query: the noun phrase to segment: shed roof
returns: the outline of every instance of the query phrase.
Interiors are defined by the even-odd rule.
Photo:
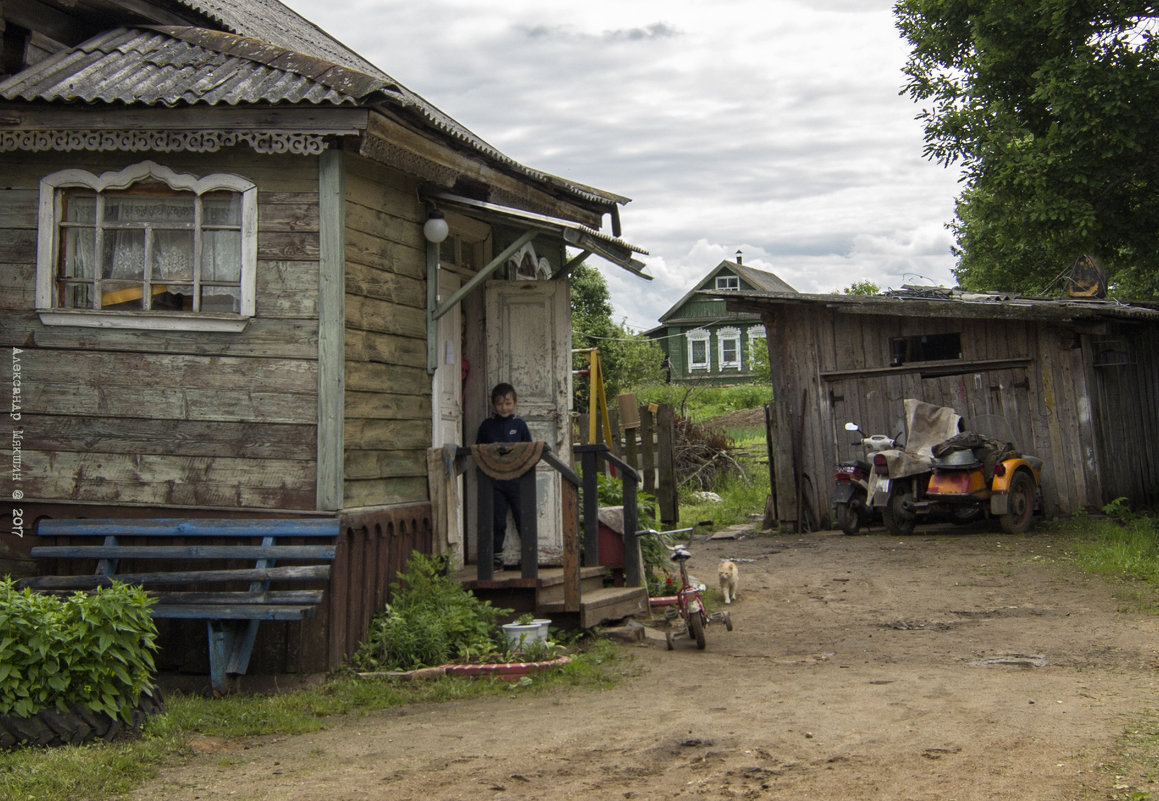
[[[1113,300],[1027,297],[1003,293],[977,293],[954,289],[907,286],[878,295],[811,294],[753,291],[708,292],[702,293],[725,299],[729,309],[758,312],[781,306],[824,306],[842,313],[901,317],[951,316],[961,318],[1016,319],[1061,322],[1114,318],[1159,323],[1159,304],[1142,302],[1126,303]]]

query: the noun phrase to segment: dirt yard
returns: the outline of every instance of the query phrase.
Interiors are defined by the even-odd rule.
[[[1121,611],[1106,584],[1069,573],[1059,543],[1044,535],[1012,537],[985,530],[920,531],[903,539],[879,532],[856,538],[832,532],[694,543],[693,574],[709,582],[721,557],[741,560],[741,598],[732,608],[735,631],[711,624],[705,652],[684,638],[672,653],[655,644],[628,646],[632,675],[613,690],[502,697],[399,710],[334,721],[329,730],[311,735],[200,743],[200,753],[136,793],[134,799],[196,800],[356,801],[386,799],[672,799],[676,798],[1013,800],[1124,799],[1156,788],[1139,775],[1119,775],[1107,766],[1119,738],[1138,713],[1155,707],[1159,620]]]

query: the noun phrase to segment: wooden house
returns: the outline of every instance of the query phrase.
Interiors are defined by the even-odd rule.
[[[520,388],[520,410],[535,435],[563,453],[569,446],[566,423],[571,376],[568,271],[592,253],[639,274],[638,250],[619,238],[618,207],[628,199],[520,165],[276,0],[40,0],[0,4],[3,60],[0,64],[0,338],[13,371],[13,472],[2,493],[20,500],[22,529],[0,534],[6,547],[26,554],[40,517],[337,517],[343,532],[325,613],[258,649],[266,671],[332,668],[358,643],[396,572],[414,549],[465,555],[461,520],[433,531],[427,453],[442,445],[473,441],[475,426],[489,412],[489,386],[510,379]],[[553,484],[543,480],[541,514],[552,517]]]
[[[673,382],[721,385],[752,382],[754,378],[751,350],[751,343],[766,336],[759,314],[728,309],[722,293],[737,292],[794,292],[793,288],[773,274],[744,265],[742,254],[738,251],[736,261],[723,261],[701,279],[676,303],[659,318],[660,325],[646,333],[663,349],[668,379]]]
[[[907,289],[876,296],[812,295],[747,292],[728,296],[728,308],[761,315],[767,328],[773,388],[773,482],[777,518],[783,525],[831,525],[832,468],[836,462],[856,455],[843,424],[856,421],[867,433],[897,434],[901,429],[903,399],[910,397],[953,408],[967,419],[985,413],[1005,415],[1020,448],[1045,460],[1041,503],[1047,516],[1097,508],[1120,496],[1139,506],[1159,500],[1159,307],[1090,299],[1048,300],[937,289]]]

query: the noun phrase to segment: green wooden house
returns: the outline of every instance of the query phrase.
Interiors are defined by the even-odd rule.
[[[726,293],[739,291],[790,292],[796,291],[774,274],[744,265],[742,255],[738,250],[735,261],[722,261],[659,318],[661,325],[646,333],[659,343],[664,353],[669,380],[675,382],[702,382],[716,385],[746,383],[754,379],[751,343],[766,336],[764,325],[759,314],[730,311],[726,308]]]

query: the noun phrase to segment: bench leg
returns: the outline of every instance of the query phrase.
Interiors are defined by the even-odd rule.
[[[228,689],[227,681],[229,675],[245,675],[255,640],[259,621],[255,620],[235,621],[207,620],[211,685],[216,695],[224,695]]]

